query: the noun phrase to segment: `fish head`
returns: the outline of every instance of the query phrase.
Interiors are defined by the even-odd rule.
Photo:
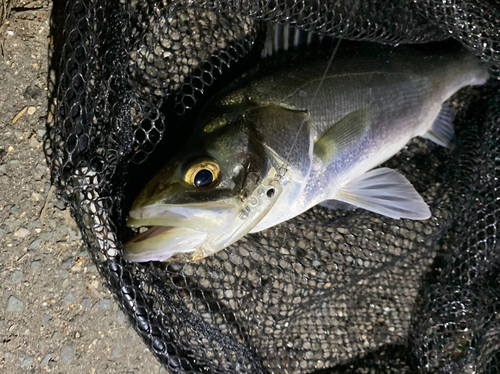
[[[258,137],[253,132],[245,112],[236,108],[237,113],[229,113],[223,117],[208,117],[181,152],[150,180],[136,198],[130,210],[127,225],[134,228],[143,227],[153,227],[125,245],[125,257],[132,261],[166,260],[175,254],[185,252],[196,252],[191,256],[191,260],[202,258],[221,250],[242,237],[254,228],[273,206],[282,190],[277,175],[276,169],[266,156]]]

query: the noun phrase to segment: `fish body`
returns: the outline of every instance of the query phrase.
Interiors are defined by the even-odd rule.
[[[176,253],[193,252],[187,259],[196,260],[221,250],[248,233],[257,232],[287,220],[320,203],[328,205],[331,200],[340,201],[394,218],[426,219],[431,216],[427,205],[405,178],[395,171],[385,168],[372,170],[397,153],[415,136],[425,136],[444,146],[449,145],[453,134],[450,109],[444,102],[463,86],[484,84],[489,75],[475,57],[461,49],[429,54],[405,47],[391,48],[369,45],[363,48],[347,46],[339,51],[331,62],[321,59],[296,62],[276,71],[264,72],[243,80],[214,97],[200,113],[196,131],[184,149],[146,185],[133,204],[128,222],[130,227],[161,226],[140,235],[125,247],[125,257],[132,261],[166,260]]]

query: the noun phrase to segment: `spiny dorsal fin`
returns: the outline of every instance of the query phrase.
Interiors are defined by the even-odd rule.
[[[271,56],[279,51],[288,51],[288,50],[303,46],[308,46],[317,41],[320,42],[323,38],[323,37],[314,32],[309,31],[305,31],[297,27],[286,24],[280,24],[269,22],[267,24],[266,40],[261,55],[262,59]]]

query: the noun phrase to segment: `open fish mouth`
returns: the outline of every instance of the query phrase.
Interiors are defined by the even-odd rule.
[[[166,261],[176,254],[194,252],[203,247],[209,246],[206,239],[211,239],[215,236],[225,235],[232,230],[232,226],[238,214],[238,210],[231,202],[224,203],[188,205],[181,206],[154,204],[137,208],[131,211],[126,224],[130,227],[149,227],[149,229],[135,237],[124,246],[124,256],[126,260],[134,262],[161,261]]]
[[[136,228],[153,226],[178,227],[187,228],[203,232],[226,232],[231,230],[232,223],[237,216],[239,211],[238,206],[232,199],[226,202],[206,203],[178,205],[155,204],[139,207],[130,211],[127,226]]]
[[[153,226],[146,231],[138,235],[133,239],[126,243],[124,249],[124,256],[126,260],[134,262],[161,261],[165,261],[177,254],[195,251],[205,240],[208,234],[205,232],[183,227],[169,226]]]

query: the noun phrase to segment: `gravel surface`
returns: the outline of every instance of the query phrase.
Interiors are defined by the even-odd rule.
[[[160,373],[165,372],[132,329],[103,283],[81,242],[78,230],[70,215],[51,188],[49,172],[42,149],[47,110],[47,83],[48,11],[14,13],[0,36],[0,270],[1,293],[0,308],[0,373]]]

